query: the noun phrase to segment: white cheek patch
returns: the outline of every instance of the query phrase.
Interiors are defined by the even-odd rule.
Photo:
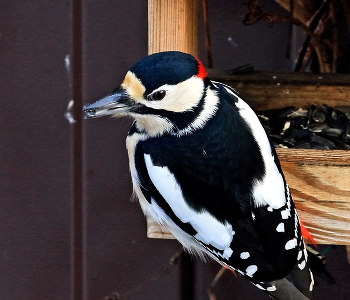
[[[155,166],[152,161],[150,155],[146,154],[144,156],[148,173],[154,185],[171,208],[175,215],[184,223],[189,223],[197,232],[195,238],[205,244],[213,246],[219,250],[224,251],[225,256],[229,257],[232,253],[232,250],[228,249],[232,241],[234,233],[231,225],[227,223],[223,224],[220,222],[207,211],[197,212],[188,205],[183,196],[181,189],[174,176],[167,167],[163,167]]]
[[[154,92],[163,90],[167,92],[165,96],[162,100],[139,100],[137,101],[148,107],[159,110],[161,109],[174,112],[183,112],[187,111],[192,110],[197,106],[201,99],[203,95],[204,88],[204,84],[202,79],[197,77],[192,77],[188,79],[175,85],[165,85],[156,89]]]

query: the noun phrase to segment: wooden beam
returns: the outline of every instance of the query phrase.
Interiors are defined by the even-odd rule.
[[[173,50],[185,52],[198,57],[198,0],[148,0],[148,50],[149,54],[156,53],[156,52]]]
[[[290,105],[303,108],[307,108],[312,104],[321,105],[326,104],[332,107],[346,105],[350,105],[350,74],[324,74],[276,72],[256,71],[246,74],[233,75],[227,70],[210,69],[208,73],[210,78],[213,80],[224,83],[232,87],[239,92],[242,97],[255,111],[276,108],[281,108]]]
[[[350,151],[332,150],[288,149],[276,149],[278,155],[281,162],[282,168],[288,184],[300,217],[318,244],[333,244],[350,245]]]
[[[185,52],[198,57],[198,0],[148,0],[148,53],[150,54],[162,51],[167,51],[172,50]],[[151,238],[157,238],[172,239],[174,238],[171,233],[162,228],[153,220],[147,217],[147,236]]]

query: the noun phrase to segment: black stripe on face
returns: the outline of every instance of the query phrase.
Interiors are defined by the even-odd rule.
[[[169,120],[174,126],[177,130],[181,130],[189,126],[204,109],[204,104],[206,93],[204,93],[198,105],[189,110],[182,112],[174,112],[162,109],[157,109],[151,108],[141,104],[134,106],[130,111],[130,112],[143,115],[153,115],[165,118]]]

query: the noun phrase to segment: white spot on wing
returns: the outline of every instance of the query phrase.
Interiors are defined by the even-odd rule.
[[[271,287],[267,287],[267,289],[265,290],[272,292],[272,291],[276,291],[276,286],[272,285]]]
[[[240,258],[242,259],[246,259],[250,257],[250,256],[249,252],[243,252],[240,254]]]
[[[298,253],[297,261],[298,260],[300,260],[302,256],[302,252],[303,253],[301,249]]]
[[[223,258],[229,259],[231,256],[233,252],[233,250],[229,247],[230,248],[226,248],[223,255],[225,257]]]
[[[294,238],[290,240],[285,244],[285,249],[288,250],[295,248],[297,244],[297,242],[296,238]]]
[[[147,169],[151,180],[162,196],[169,205],[177,217],[184,223],[189,223],[197,232],[195,238],[204,243],[205,244],[209,244],[220,250],[224,251],[230,246],[234,233],[231,225],[227,223],[223,224],[220,222],[208,212],[204,210],[203,212],[197,212],[189,206],[183,196],[181,189],[174,176],[167,167],[161,167],[153,165],[150,155],[146,154],[144,156]]]
[[[287,219],[291,216],[290,211],[288,208],[282,211],[281,212],[282,219]]]
[[[251,265],[247,267],[246,271],[246,275],[250,277],[252,277],[254,273],[255,274],[257,270],[258,269],[256,265]]]
[[[299,269],[302,270],[305,268],[306,262],[304,259],[300,264],[298,264]]]
[[[284,222],[283,224],[282,222],[280,223],[279,224],[276,229],[277,232],[284,232],[285,230]]]

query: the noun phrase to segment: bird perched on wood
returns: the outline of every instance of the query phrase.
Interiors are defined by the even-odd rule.
[[[133,187],[144,213],[168,229],[189,252],[204,257],[209,256],[224,266],[238,273],[275,299],[313,299],[313,277],[309,268],[299,219],[275,151],[257,117],[252,110],[233,89],[221,83],[211,81],[203,64],[191,55],[175,51],[155,53],[142,59],[131,67],[120,86],[111,95],[84,107],[87,119],[110,115],[115,117],[130,116],[135,120],[128,134],[126,141]],[[293,284],[284,278],[288,275],[292,276]]]

